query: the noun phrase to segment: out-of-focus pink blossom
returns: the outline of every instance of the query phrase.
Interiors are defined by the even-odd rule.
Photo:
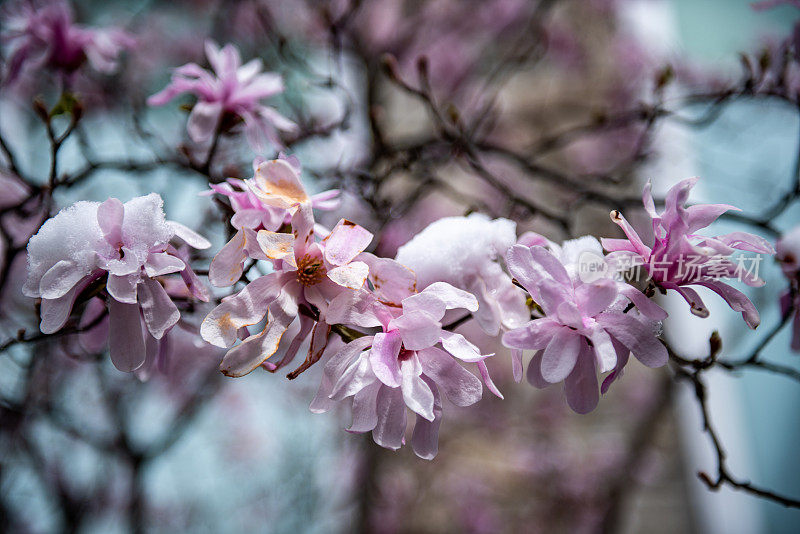
[[[180,314],[158,277],[179,272],[192,295],[201,300],[208,300],[207,292],[190,267],[170,243],[176,236],[194,248],[208,248],[211,243],[185,226],[165,219],[162,199],[155,193],[123,203],[113,197],[102,203],[81,201],[63,210],[46,222],[28,244],[28,277],[22,292],[27,296],[41,299],[41,332],[52,333],[62,328],[68,320],[74,303],[84,290],[98,282],[104,282],[109,318],[108,334],[111,360],[118,369],[128,372],[138,369],[145,361],[145,338],[141,333],[143,321],[151,337],[159,341],[180,318]],[[93,316],[82,320],[87,327]]]
[[[5,22],[7,29],[3,35],[3,41],[12,43],[7,62],[6,82],[10,83],[17,79],[25,66],[31,69],[44,66],[68,75],[80,68],[87,59],[93,69],[103,73],[111,73],[116,69],[118,56],[122,50],[135,46],[135,40],[128,33],[116,28],[91,29],[75,24],[71,7],[66,1],[52,0],[43,3],[33,2],[20,3],[15,11],[10,12]]]
[[[697,292],[687,286],[696,285],[707,287],[721,296],[733,310],[740,312],[749,327],[756,328],[760,322],[759,313],[746,295],[720,280],[724,278],[736,278],[750,286],[759,287],[765,284],[743,261],[733,261],[732,254],[737,250],[763,254],[775,254],[772,245],[762,237],[740,231],[718,236],[705,236],[696,233],[708,226],[724,213],[739,208],[723,204],[706,204],[685,206],[690,191],[699,178],[692,178],[681,181],[667,192],[664,213],[657,214],[649,183],[644,189],[643,204],[652,221],[652,227],[655,237],[653,245],[649,247],[619,211],[612,211],[612,220],[621,227],[628,239],[602,239],[603,247],[610,252],[609,260],[624,267],[644,266],[656,287],[666,290],[675,290],[688,302],[693,314],[704,317],[709,313]]]
[[[800,352],[800,225],[782,236],[776,243],[776,258],[779,262],[783,273],[790,285],[789,289],[782,295],[780,301],[783,316],[794,312],[793,325],[793,334],[791,344],[791,350]]]
[[[544,313],[544,317],[535,319],[503,335],[503,344],[517,351],[514,359],[521,360],[520,350],[528,349],[537,351],[528,366],[527,379],[533,385],[541,388],[563,380],[568,404],[577,413],[587,413],[595,408],[599,399],[597,373],[612,372],[603,384],[603,392],[621,373],[631,352],[648,367],[663,366],[667,360],[667,350],[656,337],[653,319],[664,319],[665,312],[645,298],[633,297],[634,292],[621,292],[620,283],[604,277],[585,283],[575,269],[567,269],[560,258],[540,245],[516,245],[507,253],[507,264],[511,273],[525,288]],[[587,247],[585,241],[576,248],[595,253],[600,247]],[[626,311],[629,302],[639,309]]]
[[[187,129],[190,138],[197,143],[207,142],[213,137],[226,113],[237,116],[245,122],[244,132],[250,144],[256,152],[265,150],[268,143],[278,147],[283,146],[278,131],[295,131],[296,125],[273,108],[265,105],[260,102],[283,92],[283,81],[280,75],[268,72],[262,73],[262,63],[260,59],[255,59],[243,64],[239,51],[234,45],[228,44],[221,48],[211,41],[205,41],[205,51],[213,73],[192,62],[175,69],[170,84],[160,92],[148,98],[148,106],[163,106],[182,93],[194,94],[198,100],[192,109],[188,120]]]
[[[372,432],[375,442],[386,448],[397,449],[403,444],[406,427],[406,407],[418,414],[411,442],[416,455],[431,460],[438,452],[438,432],[442,416],[440,389],[456,405],[467,406],[479,401],[483,392],[479,379],[459,365],[457,361],[478,363],[488,387],[496,391],[488,376],[483,360],[492,355],[484,355],[462,335],[444,330],[441,322],[447,310],[462,308],[473,312],[478,309],[477,299],[471,294],[443,282],[432,283],[421,292],[403,298],[398,305],[394,300],[413,287],[413,273],[393,260],[377,259],[371,265],[371,279],[381,281],[375,292],[361,291],[341,294],[330,303],[327,315],[328,322],[351,324],[364,328],[381,327],[380,333],[355,339],[331,357],[326,364],[322,381],[310,408],[317,413],[328,411],[335,402],[352,396],[353,424],[347,429],[352,432]]]

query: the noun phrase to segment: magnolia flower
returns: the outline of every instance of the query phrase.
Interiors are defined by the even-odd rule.
[[[15,44],[8,57],[6,79],[8,83],[13,82],[20,74],[24,65],[28,63],[29,68],[44,66],[69,74],[77,70],[87,59],[95,70],[104,73],[111,73],[116,69],[118,56],[123,49],[134,47],[135,42],[131,36],[125,32],[115,28],[99,29],[89,29],[74,23],[72,10],[67,2],[57,0],[47,2],[39,6],[29,3],[20,4],[16,13],[11,14],[6,21],[7,29],[3,36],[5,41]]]
[[[145,360],[145,340],[141,333],[142,319],[150,336],[159,341],[180,318],[179,312],[158,277],[172,273],[180,273],[191,293],[200,300],[209,300],[206,291],[186,261],[169,242],[177,236],[194,248],[202,249],[211,246],[208,241],[185,226],[165,219],[162,199],[155,193],[123,203],[113,197],[102,203],[81,201],[61,211],[54,217],[46,221],[28,244],[28,278],[22,290],[27,297],[41,298],[41,332],[49,334],[61,329],[68,319],[75,301],[82,292],[97,283],[104,284],[109,318],[108,336],[111,360],[119,370],[129,372],[141,366]]]
[[[765,283],[740,262],[735,262],[730,256],[737,250],[766,254],[775,254],[772,245],[762,237],[739,231],[719,236],[705,236],[695,233],[701,229],[707,227],[726,211],[739,209],[733,206],[722,204],[706,204],[684,207],[690,191],[699,178],[690,178],[680,182],[670,189],[666,197],[664,213],[660,214],[656,212],[650,184],[646,185],[643,195],[644,206],[651,219],[655,238],[652,246],[648,246],[623,216],[616,210],[611,213],[612,220],[621,227],[628,239],[602,239],[603,247],[610,252],[609,259],[618,265],[645,266],[654,285],[664,290],[674,289],[688,302],[694,315],[708,317],[708,311],[697,292],[687,286],[696,285],[707,287],[721,296],[733,310],[740,312],[749,327],[756,328],[760,322],[759,313],[746,295],[723,282],[720,278],[736,278],[750,286],[759,287]]]
[[[255,151],[265,150],[265,140],[275,146],[282,146],[278,131],[293,131],[297,126],[272,108],[261,104],[261,100],[280,94],[284,88],[281,76],[274,73],[262,73],[261,59],[254,59],[243,65],[238,49],[230,43],[220,49],[213,41],[205,41],[205,51],[213,73],[192,62],[175,69],[170,84],[160,92],[148,98],[148,106],[162,106],[182,93],[191,93],[198,98],[188,119],[187,130],[191,139],[198,143],[208,142],[217,130],[225,114],[235,115],[244,121],[246,138]]]
[[[382,273],[374,278],[385,281],[374,294],[364,290],[340,294],[330,304],[326,318],[330,322],[351,324],[365,328],[381,327],[380,333],[355,339],[330,358],[325,367],[322,381],[309,409],[316,413],[326,412],[337,401],[352,396],[353,423],[348,430],[352,432],[372,432],[375,442],[386,448],[397,449],[403,444],[406,427],[406,407],[418,414],[411,442],[415,453],[422,458],[432,459],[438,451],[438,431],[442,416],[441,390],[457,406],[470,406],[482,397],[481,381],[458,364],[456,360],[478,363],[483,374],[486,368],[483,360],[492,355],[482,355],[478,349],[461,335],[443,329],[442,320],[447,310],[464,308],[472,313],[478,309],[477,298],[444,282],[433,283],[419,293],[403,298],[399,305],[385,300],[392,295],[399,296],[412,285],[413,273],[392,260],[382,260],[375,270]]]
[[[506,219],[492,220],[482,214],[475,213],[465,217],[448,217],[440,219],[431,224],[398,250],[396,260],[414,271],[419,285],[423,288],[436,281],[447,282],[458,288],[468,291],[476,297],[480,306],[474,317],[483,330],[489,335],[496,336],[502,328],[511,328],[519,326],[529,319],[523,291],[512,284],[511,279],[504,271],[498,261],[516,241],[516,223]]]
[[[791,344],[791,350],[800,352],[800,225],[783,235],[776,243],[776,258],[779,262],[783,273],[789,282],[790,288],[780,298],[782,313],[785,317],[790,313],[794,313],[793,326],[793,334]]]
[[[210,267],[209,279],[216,287],[228,287],[240,279],[243,270],[242,263],[248,258],[265,259],[256,245],[256,234],[259,230],[278,231],[282,226],[291,224],[292,211],[299,203],[310,202],[312,207],[321,210],[332,210],[338,207],[338,190],[327,191],[311,196],[307,194],[300,180],[300,165],[296,158],[282,156],[277,160],[267,161],[257,158],[253,163],[255,177],[251,180],[229,179],[227,184],[211,184],[212,190],[229,198],[234,212],[231,223],[237,232],[215,258]],[[291,197],[282,196],[279,198],[270,191],[280,191],[286,188],[286,184],[290,184],[288,193]],[[321,233],[328,232],[316,225],[315,230]]]
[[[257,254],[254,250],[251,255],[274,262],[274,271],[251,282],[237,294],[225,298],[204,320],[201,326],[201,336],[212,344],[225,348],[230,347],[235,343],[239,329],[261,322],[266,315],[268,321],[260,334],[250,335],[227,352],[221,364],[221,371],[228,376],[237,377],[249,373],[276,353],[283,335],[304,307],[305,311],[315,310],[320,315],[315,325],[314,318],[304,314],[299,315],[300,331],[288,348],[282,360],[276,364],[268,363],[264,366],[273,371],[289,363],[295,356],[301,343],[313,329],[307,365],[320,358],[329,327],[325,320],[326,303],[343,290],[354,290],[362,287],[368,274],[368,267],[363,261],[354,261],[372,240],[372,234],[361,227],[342,219],[321,244],[315,242],[310,204],[304,192],[281,180],[276,180],[267,185],[273,188],[261,196],[276,205],[283,201],[288,209],[294,201],[296,210],[292,218],[292,233],[282,233],[260,230],[256,236]],[[218,262],[225,249],[213,261]]]
[[[613,371],[603,384],[603,393],[621,373],[631,352],[648,367],[663,366],[667,360],[667,351],[657,338],[653,326],[642,314],[646,313],[657,319],[663,318],[664,312],[655,305],[645,305],[637,296],[633,299],[621,294],[618,282],[602,277],[590,282],[583,282],[573,270],[572,276],[555,254],[540,246],[515,245],[508,251],[507,264],[512,275],[530,294],[534,302],[540,306],[544,315],[504,334],[502,340],[504,345],[518,351],[529,349],[537,351],[528,367],[527,377],[532,386],[541,387],[564,381],[568,405],[577,413],[587,413],[595,408],[599,400],[597,374]],[[639,308],[640,314],[631,310],[626,313],[628,300]],[[522,356],[517,352],[516,359]]]

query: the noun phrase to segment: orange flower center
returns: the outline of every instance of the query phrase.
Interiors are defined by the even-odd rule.
[[[304,286],[311,286],[321,282],[326,275],[327,272],[321,258],[313,257],[306,255],[298,261],[297,277],[297,281]]]

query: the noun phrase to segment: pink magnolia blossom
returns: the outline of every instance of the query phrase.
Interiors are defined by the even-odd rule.
[[[352,396],[353,423],[348,429],[351,433],[372,431],[375,442],[384,447],[397,450],[403,444],[406,425],[407,407],[417,414],[411,443],[415,453],[422,458],[432,459],[438,451],[438,432],[442,417],[441,391],[457,406],[469,406],[481,398],[483,388],[479,379],[459,365],[456,361],[478,363],[488,387],[496,391],[486,371],[484,360],[492,355],[482,355],[476,347],[461,335],[444,329],[441,321],[449,309],[465,309],[474,313],[478,308],[478,301],[473,295],[443,282],[433,283],[421,292],[403,298],[398,305],[393,301],[414,286],[414,276],[409,270],[393,260],[375,258],[372,262],[370,278],[380,282],[373,293],[364,290],[341,294],[330,303],[327,314],[328,322],[351,324],[364,328],[381,327],[381,333],[357,338],[346,345],[328,360],[318,392],[310,407],[313,412],[320,413],[329,410],[335,402]]]
[[[527,371],[528,381],[537,388],[563,381],[568,404],[577,413],[588,413],[595,408],[599,399],[597,373],[612,372],[603,383],[602,392],[619,376],[631,353],[649,367],[663,366],[667,360],[667,350],[656,337],[653,319],[661,320],[666,315],[657,305],[620,288],[621,283],[605,277],[584,283],[574,268],[567,269],[560,258],[540,245],[514,245],[507,254],[507,265],[510,272],[540,307],[544,315],[504,334],[502,343],[516,351],[517,366],[521,369],[521,350],[528,349],[536,351]],[[627,310],[629,302],[640,310]],[[578,248],[587,248],[584,241]]]
[[[278,231],[284,225],[290,225],[292,212],[284,206],[286,202],[280,201],[277,206],[273,197],[262,200],[256,191],[264,198],[263,185],[273,179],[291,184],[303,191],[292,202],[305,202],[308,198],[312,207],[324,211],[336,209],[339,205],[339,190],[330,190],[308,197],[300,181],[300,165],[296,158],[282,156],[277,160],[267,161],[257,158],[253,163],[255,178],[251,180],[228,179],[225,184],[212,184],[210,193],[215,192],[229,198],[234,214],[230,223],[238,230],[212,263],[209,274],[210,282],[219,287],[227,287],[236,282],[242,274],[242,263],[254,252],[255,259],[264,259],[255,244],[258,230]],[[314,229],[319,233],[328,232],[317,224]]]
[[[790,313],[794,313],[793,324],[793,334],[791,344],[791,350],[800,352],[800,225],[782,236],[776,243],[776,258],[779,262],[783,273],[789,282],[790,287],[781,297],[782,314],[785,316]]]
[[[159,279],[166,274],[179,273],[194,297],[207,302],[207,292],[184,258],[170,243],[176,236],[194,248],[202,249],[211,246],[208,241],[185,226],[165,219],[162,199],[155,193],[123,203],[113,197],[102,203],[81,201],[61,211],[54,217],[46,221],[28,244],[28,277],[22,292],[27,296],[41,299],[41,332],[49,334],[61,329],[69,318],[73,305],[84,290],[104,282],[109,319],[108,334],[111,360],[117,368],[126,372],[134,371],[144,363],[146,355],[145,338],[140,333],[142,320],[151,337],[159,341],[180,318],[180,313]],[[94,317],[83,317],[81,326],[87,326]]]
[[[217,271],[222,271],[220,265],[226,265],[241,273],[238,250],[246,250],[250,257],[273,262],[274,271],[251,282],[237,294],[225,298],[204,320],[201,327],[201,336],[212,344],[226,348],[235,344],[240,329],[260,322],[266,317],[266,325],[259,334],[245,336],[244,340],[226,353],[220,368],[228,376],[243,376],[262,364],[271,371],[281,368],[293,359],[302,343],[310,333],[312,338],[305,367],[318,360],[325,346],[329,329],[325,316],[328,302],[341,292],[359,289],[364,285],[368,272],[368,264],[354,259],[371,243],[373,234],[343,218],[321,243],[315,242],[310,200],[290,166],[281,160],[272,161],[284,173],[270,173],[258,182],[257,196],[269,205],[295,210],[292,219],[292,234],[259,230],[254,243],[248,241],[243,249],[234,248],[229,242],[213,260]],[[287,348],[284,357],[276,364],[265,361],[277,352],[284,334],[295,319],[299,319],[300,331]],[[317,322],[307,313],[313,309],[320,315]]]
[[[116,69],[118,56],[123,49],[134,47],[135,41],[129,34],[116,28],[90,29],[74,23],[72,9],[66,1],[54,0],[39,4],[31,2],[20,3],[17,10],[9,15],[6,21],[7,29],[3,36],[3,40],[13,44],[7,60],[6,82],[10,83],[17,79],[26,63],[29,69],[45,66],[70,75],[83,65],[87,59],[94,69],[103,73],[111,73]]]
[[[652,221],[652,227],[655,238],[652,245],[647,245],[625,218],[616,210],[612,212],[612,220],[621,227],[628,239],[602,239],[603,247],[610,252],[609,259],[618,265],[639,266],[645,267],[654,285],[664,290],[675,290],[688,302],[694,314],[704,317],[709,313],[698,293],[688,286],[695,285],[704,286],[720,295],[733,310],[740,312],[749,327],[756,328],[760,322],[759,312],[745,294],[723,282],[720,278],[736,278],[748,285],[756,287],[764,286],[764,282],[741,262],[732,261],[731,254],[738,250],[764,254],[775,254],[772,245],[762,237],[739,231],[719,236],[705,236],[696,233],[708,226],[724,213],[738,208],[723,204],[704,204],[685,207],[690,191],[699,178],[690,178],[677,183],[668,192],[663,213],[656,212],[650,184],[645,187],[643,195],[644,206]]]
[[[192,62],[175,69],[170,84],[160,92],[148,98],[148,106],[163,106],[182,93],[191,93],[198,98],[188,119],[187,130],[191,139],[198,143],[207,142],[212,138],[225,114],[231,114],[243,119],[245,126],[244,131],[250,145],[257,151],[264,151],[267,142],[275,146],[282,147],[278,131],[295,131],[296,125],[271,107],[261,104],[262,100],[282,93],[284,88],[281,76],[275,73],[263,72],[261,59],[254,59],[243,65],[239,51],[234,45],[228,44],[221,48],[211,41],[205,41],[205,51],[213,73]]]

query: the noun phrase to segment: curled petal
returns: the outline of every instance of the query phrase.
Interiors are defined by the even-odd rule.
[[[382,386],[377,395],[377,423],[373,431],[373,439],[380,446],[396,450],[401,447],[406,429],[406,406],[400,388],[393,388]]]
[[[441,399],[436,386],[427,377],[423,376],[422,379],[429,387],[433,394],[434,400],[433,409],[434,419],[430,422],[418,414],[411,439],[412,447],[416,455],[423,459],[432,460],[438,452],[438,434],[442,416],[442,408]]]
[[[195,231],[180,223],[173,221],[168,221],[168,224],[176,236],[178,237],[190,246],[196,249],[208,249],[212,244],[206,239]]]
[[[238,281],[242,275],[243,271],[242,264],[247,256],[245,248],[245,235],[244,231],[240,229],[222,248],[215,256],[210,264],[208,278],[212,285],[219,287],[227,287],[232,285]]]
[[[477,347],[460,334],[443,330],[440,334],[442,346],[444,347],[444,350],[461,360],[467,362],[479,362],[493,355],[482,355]]]
[[[142,309],[142,313],[146,325],[151,335],[156,339],[161,339],[164,334],[180,319],[180,313],[175,305],[172,301],[162,285],[153,279],[145,278],[142,283],[139,295],[139,302]]]
[[[380,381],[390,387],[399,387],[401,380],[401,373],[398,358],[402,343],[403,342],[399,332],[395,331],[385,333],[379,333],[374,336],[373,346],[369,358],[374,373]]]

